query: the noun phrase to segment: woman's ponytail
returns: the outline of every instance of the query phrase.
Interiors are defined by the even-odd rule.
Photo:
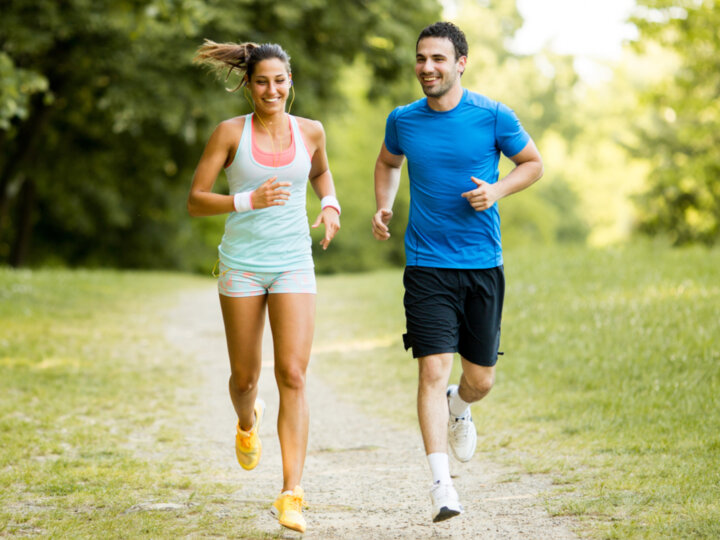
[[[233,71],[238,71],[242,79],[248,70],[248,61],[253,50],[260,45],[250,42],[240,44],[234,43],[217,43],[211,40],[205,39],[203,45],[199,47],[193,60],[196,63],[209,65],[215,70],[219,72],[224,72],[227,68],[226,81]],[[244,84],[241,82],[238,88]]]
[[[290,74],[290,57],[279,45],[271,43],[260,44],[249,42],[239,44],[235,43],[217,43],[205,38],[204,44],[199,47],[193,60],[196,63],[209,65],[218,72],[222,72],[227,69],[225,80],[229,78],[233,71],[238,71],[241,78],[240,84],[231,91],[239,90],[253,73],[256,64],[263,60],[274,58],[281,60]]]

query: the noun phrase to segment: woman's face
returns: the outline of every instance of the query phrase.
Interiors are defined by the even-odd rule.
[[[250,92],[257,111],[267,114],[272,114],[284,111],[291,84],[291,76],[288,72],[285,64],[282,60],[275,58],[270,58],[257,63],[247,86]]]

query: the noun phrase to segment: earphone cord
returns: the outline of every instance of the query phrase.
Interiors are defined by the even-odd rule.
[[[243,94],[246,99],[250,104],[254,114],[268,133],[270,137],[273,160],[273,168],[277,167],[276,166],[276,156],[274,142],[274,138],[272,134],[260,115],[255,111],[254,102],[248,97],[247,92],[247,88],[243,86]],[[292,96],[290,104],[288,108],[288,116],[295,98],[295,92],[291,81],[291,88]]]

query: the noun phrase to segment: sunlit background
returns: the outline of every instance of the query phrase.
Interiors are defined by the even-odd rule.
[[[120,0],[93,3],[88,10],[80,0],[60,3],[48,1],[4,3],[0,29],[0,263],[15,266],[68,266],[158,268],[209,272],[223,226],[223,218],[190,219],[185,212],[185,200],[195,164],[213,127],[228,117],[250,111],[242,96],[224,91],[228,84],[191,63],[193,52],[205,37],[220,41],[278,41],[291,53],[297,94],[292,112],[321,120],[327,130],[329,157],[343,211],[343,229],[330,250],[315,257],[320,272],[353,271],[403,263],[402,236],[408,201],[406,176],[396,204],[392,241],[381,246],[373,241],[368,223],[374,208],[372,170],[383,137],[385,118],[393,107],[422,97],[412,70],[415,39],[421,27],[444,17],[462,26],[471,45],[464,86],[511,106],[538,144],[545,162],[545,177],[529,191],[500,202],[505,245],[573,243],[604,247],[647,235],[669,245],[717,243],[720,214],[718,76],[718,10],[713,0],[662,1],[478,0],[369,1],[359,5],[329,2],[241,3],[220,0],[211,8],[196,0],[132,2]],[[317,202],[310,193],[309,213],[317,212]],[[222,174],[216,190],[227,189]]]
[[[335,415],[330,393],[371,415],[365,424],[382,431],[387,422],[416,430],[417,365],[403,348],[403,229],[408,209],[408,180],[404,172],[388,243],[374,241],[369,226],[375,207],[372,172],[390,110],[423,96],[413,72],[415,40],[422,27],[444,17],[460,24],[469,39],[470,54],[462,85],[513,107],[544,156],[545,176],[528,190],[500,201],[507,284],[497,385],[472,412],[480,435],[481,491],[501,485],[519,495],[495,498],[496,514],[484,495],[467,501],[466,520],[495,538],[509,522],[528,538],[553,535],[521,511],[522,502],[587,539],[720,538],[720,249],[720,7],[715,0],[444,0],[283,0],[2,0],[0,8],[0,535],[52,538],[254,538],[279,536],[261,524],[268,505],[240,489],[257,482],[234,468],[225,476],[208,456],[226,448],[222,466],[233,467],[232,424],[223,443],[193,429],[221,420],[207,406],[226,391],[224,344],[214,282],[211,276],[225,217],[190,218],[185,206],[192,175],[211,131],[222,120],[251,111],[242,94],[226,92],[238,79],[221,80],[191,62],[202,40],[280,42],[291,55],[296,96],[291,113],[322,120],[342,213],[342,229],[328,250],[315,249],[319,293],[311,375],[333,391],[311,394]],[[361,471],[380,488],[361,497],[352,482],[311,491],[308,518],[316,537],[407,536],[407,523],[419,527],[428,492],[388,508],[399,470],[391,463],[379,471]],[[358,447],[315,447],[309,458],[324,464],[329,453],[365,465],[360,451],[383,451],[372,439]],[[360,519],[374,513],[383,527],[352,526],[344,515]],[[308,193],[310,219],[320,208],[313,192]],[[547,486],[538,494],[525,481],[529,476]],[[202,382],[219,369],[219,385]],[[228,190],[222,174],[215,189]],[[397,444],[421,444],[410,436]]]

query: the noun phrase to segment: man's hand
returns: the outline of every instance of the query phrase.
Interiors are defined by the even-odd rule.
[[[390,209],[384,208],[380,208],[372,218],[372,228],[373,234],[377,240],[386,240],[390,238],[390,235],[388,225],[394,213]]]
[[[462,192],[462,197],[466,198],[475,211],[483,211],[491,207],[499,198],[496,193],[496,189],[494,184],[491,184],[471,176],[472,181],[478,186],[476,189],[463,193]]]
[[[340,228],[340,223],[338,211],[330,206],[326,206],[320,213],[311,228],[317,228],[322,222],[325,226],[325,237],[319,242],[325,251],[336,234],[336,233]]]

